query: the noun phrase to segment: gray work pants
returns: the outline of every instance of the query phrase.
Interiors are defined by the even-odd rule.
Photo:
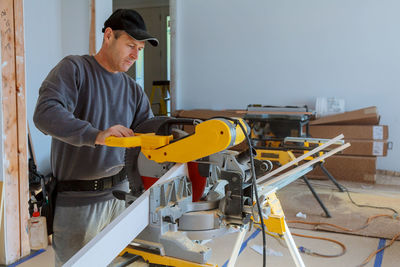
[[[55,252],[55,266],[61,266],[95,236],[125,209],[125,201],[115,199],[84,206],[68,207],[56,206],[53,228],[53,248]]]

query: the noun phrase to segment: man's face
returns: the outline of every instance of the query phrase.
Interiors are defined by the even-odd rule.
[[[142,41],[138,41],[131,37],[131,36],[124,32],[121,33],[118,38],[115,38],[115,33],[113,32],[111,37],[109,41],[109,47],[108,45],[109,50],[110,62],[110,66],[114,72],[126,72],[134,63],[138,59],[139,51],[143,50],[146,42]]]

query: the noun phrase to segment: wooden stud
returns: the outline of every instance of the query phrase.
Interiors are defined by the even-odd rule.
[[[96,36],[95,31],[96,27],[95,18],[95,0],[91,0],[90,5],[90,11],[91,9],[90,18],[90,24],[89,43],[89,54],[91,55],[95,55],[96,53]]]
[[[1,112],[2,118],[2,144],[3,148],[2,161],[4,192],[4,223],[2,241],[4,248],[3,254],[1,259],[3,264],[10,264],[29,254],[30,252],[28,229],[28,221],[29,217],[28,206],[29,191],[28,176],[27,142],[26,121],[26,108],[24,44],[23,19],[23,0],[0,0],[0,7],[1,62],[2,108]]]
[[[30,249],[28,229],[29,209],[28,205],[29,195],[28,165],[27,150],[27,129],[26,106],[25,72],[24,38],[23,5],[23,0],[14,0],[15,53],[16,95],[16,101],[17,107],[16,111],[17,117],[18,146],[19,192],[20,218],[20,225],[21,257],[23,257],[30,254]]]
[[[14,22],[14,13],[13,0],[0,0],[0,23],[1,41],[2,95],[2,120],[3,126],[2,130],[3,153],[2,157],[4,189],[4,205],[5,210],[4,223],[5,256],[5,264],[9,264],[19,259],[21,254],[20,246],[20,242],[19,197],[19,190],[18,171],[19,165],[18,158],[17,117],[15,63]]]

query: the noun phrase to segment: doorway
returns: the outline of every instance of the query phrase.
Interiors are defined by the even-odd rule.
[[[138,60],[135,64],[127,73],[128,75],[132,77],[140,84],[150,100],[153,86],[153,81],[164,81],[169,80],[170,67],[170,52],[169,21],[169,0],[164,1],[148,0],[144,1],[140,0],[132,0],[128,1],[124,0],[113,0],[113,10],[120,8],[128,8],[133,9],[140,13],[144,20],[148,31],[159,40],[159,44],[157,47],[153,47],[147,43],[144,50],[141,53]],[[159,114],[161,105],[155,104],[160,102],[161,94],[159,91],[155,91],[155,93],[152,107],[154,114]],[[170,105],[167,105],[167,110],[170,111]]]

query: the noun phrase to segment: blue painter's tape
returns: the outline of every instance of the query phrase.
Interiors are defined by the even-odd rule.
[[[374,267],[381,267],[382,262],[383,258],[384,250],[383,250],[378,253],[377,253],[375,258]],[[378,245],[378,250],[384,247],[386,242],[386,239],[381,238]]]
[[[14,267],[26,261],[27,261],[32,258],[46,251],[47,250],[41,249],[37,251],[36,251],[25,257],[14,263],[10,265],[7,265],[7,267]]]
[[[248,243],[250,240],[255,238],[261,231],[262,230],[258,229],[252,233],[246,240],[247,241],[244,241],[239,252],[239,256],[240,255],[242,251],[246,248]],[[228,262],[229,264],[229,258],[223,265],[222,267],[227,267]]]

